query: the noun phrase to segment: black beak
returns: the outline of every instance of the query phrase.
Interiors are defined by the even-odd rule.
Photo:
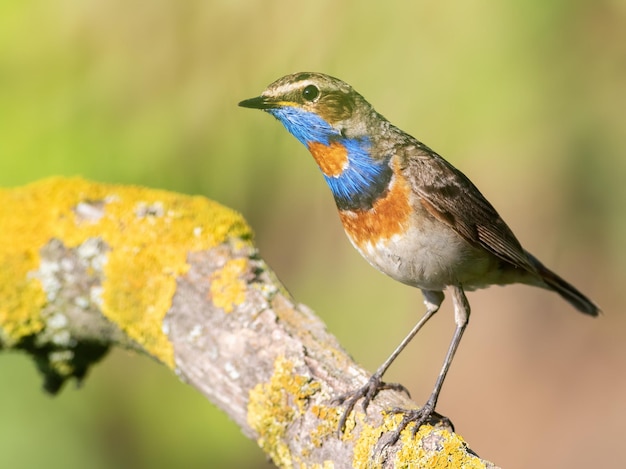
[[[270,101],[266,98],[262,96],[244,100],[237,104],[240,106],[247,108],[259,109],[263,110],[276,107],[276,104]]]

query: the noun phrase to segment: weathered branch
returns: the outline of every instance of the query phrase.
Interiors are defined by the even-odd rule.
[[[345,433],[338,436],[337,425],[342,409],[333,404],[333,398],[365,383],[368,376],[349,356],[310,309],[295,303],[259,256],[252,243],[251,231],[240,215],[209,200],[144,188],[98,184],[78,179],[55,178],[24,187],[0,191],[0,348],[22,349],[33,356],[44,375],[46,390],[56,393],[71,376],[82,380],[89,368],[114,345],[133,349],[154,357],[224,410],[280,467],[451,467],[495,467],[475,456],[449,427],[423,426],[413,440],[409,428],[395,447],[375,448],[382,434],[399,423],[400,416],[384,412],[388,408],[417,406],[400,392],[382,391],[364,414],[358,405]]]

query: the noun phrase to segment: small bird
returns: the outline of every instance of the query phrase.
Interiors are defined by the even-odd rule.
[[[398,439],[401,431],[413,422],[413,435],[424,424],[439,416],[435,409],[442,386],[469,319],[470,307],[465,292],[494,285],[521,283],[554,291],[585,315],[598,316],[600,310],[592,301],[525,250],[495,209],[465,175],[424,144],[391,124],[347,83],[322,73],[300,72],[283,77],[270,84],[260,96],[240,102],[239,106],[264,110],[274,116],[310,151],[333,194],[342,224],[351,243],[371,265],[397,281],[421,289],[427,311],[405,338],[362,388],[340,398],[345,407],[339,426],[341,432],[356,403],[362,398],[363,411],[381,389],[403,389],[401,385],[386,384],[382,379],[387,369],[422,327],[438,310],[444,298],[444,290],[449,288],[454,306],[455,330],[442,367],[430,397],[420,409],[402,411],[404,417],[392,437],[392,444]]]

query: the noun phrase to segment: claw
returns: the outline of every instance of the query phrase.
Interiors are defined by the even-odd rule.
[[[388,390],[392,390],[404,393],[408,398],[412,398],[411,397],[410,393],[406,387],[399,383],[382,383],[381,381],[381,386],[379,387],[379,391],[387,389]]]
[[[385,439],[384,446],[393,446],[399,439],[402,432],[407,428],[409,424],[414,423],[414,425],[411,429],[411,437],[414,438],[422,425],[427,424],[435,425],[442,424],[449,427],[454,431],[454,427],[451,421],[446,417],[435,411],[433,405],[428,402],[421,408],[408,410],[400,408],[391,409],[390,413],[400,413],[404,415],[396,429],[389,433],[389,436]]]
[[[339,422],[338,431],[340,435],[345,429],[348,418],[358,401],[362,399],[361,405],[364,413],[371,402],[381,390],[393,390],[403,392],[410,398],[410,392],[402,385],[398,383],[386,383],[381,380],[381,377],[375,373],[364,386],[355,391],[344,394],[336,398],[333,402],[340,405],[345,403],[345,408]]]
[[[345,431],[347,420],[359,399],[363,398],[362,407],[363,411],[365,412],[369,404],[378,392],[378,388],[382,383],[379,378],[375,380],[373,376],[366,384],[366,385],[351,393],[347,393],[337,398],[336,401],[340,404],[344,404],[345,408],[339,421],[338,432],[340,434]]]

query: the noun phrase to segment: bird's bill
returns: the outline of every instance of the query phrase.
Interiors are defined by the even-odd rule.
[[[295,106],[296,103],[288,101],[281,100],[277,100],[274,98],[261,95],[257,97],[244,100],[238,103],[239,106],[249,108],[265,110],[285,107],[290,106]]]
[[[241,101],[238,105],[245,108],[262,109],[262,110],[267,109],[278,107],[278,103],[270,100],[266,97],[262,96],[252,98]]]

